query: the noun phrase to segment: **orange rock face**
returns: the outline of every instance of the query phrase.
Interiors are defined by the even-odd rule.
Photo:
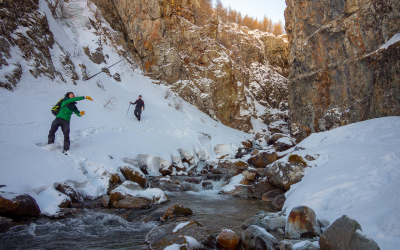
[[[383,116],[400,115],[400,90],[399,86],[400,76],[400,41],[385,49],[379,49],[400,30],[400,2],[396,0],[376,1],[378,0],[340,1],[329,0],[325,1],[306,1],[286,0],[287,8],[285,12],[286,22],[286,30],[288,35],[290,51],[290,75],[288,79],[289,93],[290,118],[293,124],[297,124],[298,131],[294,131],[300,137],[305,137],[311,132],[325,131],[346,124]]]

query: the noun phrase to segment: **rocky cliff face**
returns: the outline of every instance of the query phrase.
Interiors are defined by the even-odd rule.
[[[258,118],[259,112],[254,101],[258,101],[264,108],[285,110],[287,105],[287,93],[286,80],[284,76],[288,76],[288,47],[284,39],[274,37],[266,33],[240,28],[235,25],[225,25],[210,21],[201,26],[196,25],[204,21],[203,12],[199,9],[198,2],[194,0],[165,0],[161,1],[153,0],[146,0],[134,1],[99,0],[95,2],[102,12],[107,21],[124,32],[127,43],[136,60],[151,78],[170,85],[173,90],[181,97],[215,119],[231,127],[247,131],[252,129],[251,118]]]
[[[388,40],[400,33],[400,2],[396,0],[330,0],[326,1],[306,0],[302,1],[292,0],[286,0],[287,8],[285,12],[287,33],[290,44],[290,75],[288,79],[290,115],[292,122],[297,123],[301,128],[299,137],[305,137],[307,133],[327,130],[345,124],[383,116],[400,115],[400,42],[393,42],[397,39]],[[382,46],[386,43],[392,46]]]

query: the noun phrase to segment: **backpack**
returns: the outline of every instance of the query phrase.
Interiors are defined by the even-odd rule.
[[[60,110],[61,104],[62,106],[63,99],[63,98],[59,100],[55,106],[53,106],[53,109],[52,107],[51,111],[54,116],[57,116]]]

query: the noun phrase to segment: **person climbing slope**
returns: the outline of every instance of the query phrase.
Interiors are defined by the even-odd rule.
[[[141,117],[142,108],[144,112],[145,107],[144,102],[141,98],[143,97],[140,95],[139,94],[139,99],[137,99],[134,103],[130,102],[131,105],[134,105],[135,103],[136,107],[134,113],[137,119],[140,121]]]
[[[54,121],[52,122],[48,137],[48,144],[53,144],[55,139],[55,134],[59,127],[61,126],[62,131],[64,135],[64,142],[63,153],[66,155],[70,147],[70,140],[69,136],[70,130],[70,120],[73,113],[80,117],[86,113],[83,111],[79,111],[76,106],[76,102],[81,100],[86,99],[93,101],[93,100],[90,96],[86,96],[75,97],[74,92],[68,92],[65,96],[61,103],[59,111]]]

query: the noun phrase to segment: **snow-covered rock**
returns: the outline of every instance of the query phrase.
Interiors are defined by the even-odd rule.
[[[2,216],[19,219],[23,218],[32,217],[37,217],[41,214],[41,210],[35,200],[29,195],[25,194],[21,195],[8,192],[0,192],[0,216]]]
[[[110,197],[110,204],[112,207],[119,208],[135,209],[136,208],[144,209],[155,204],[163,203],[169,200],[168,196],[161,190],[156,188],[149,188],[144,190],[136,183],[126,181],[111,192]]]

